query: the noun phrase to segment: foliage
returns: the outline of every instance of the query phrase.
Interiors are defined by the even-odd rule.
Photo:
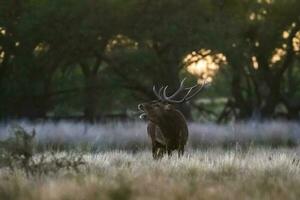
[[[34,141],[35,137],[35,130],[33,130],[31,135],[27,132],[20,125],[16,125],[11,128],[12,134],[8,139],[0,142],[1,152],[0,165],[2,169],[9,166],[10,171],[13,172],[17,170],[24,170],[27,175],[43,175],[51,173],[55,174],[58,170],[66,169],[78,171],[80,166],[85,163],[81,154],[74,154],[70,153],[65,155],[60,155],[53,151],[41,153],[39,155],[35,155],[35,146],[36,146]]]
[[[137,102],[153,99],[152,85],[169,85],[169,89],[177,87],[181,78],[188,75],[183,61],[185,57],[193,52],[198,53],[205,48],[213,55],[222,53],[226,58],[215,77],[209,92],[203,94],[202,98],[209,97],[213,99],[223,97],[227,99],[226,105],[220,104],[215,111],[213,104],[209,109],[203,109],[204,105],[193,102],[180,108],[188,118],[192,118],[190,108],[198,108],[196,116],[213,112],[220,122],[234,118],[239,119],[260,118],[265,119],[283,117],[290,119],[299,119],[299,82],[300,78],[299,67],[299,44],[300,39],[299,24],[299,13],[300,3],[295,0],[285,1],[275,0],[271,1],[201,0],[187,2],[174,0],[145,1],[131,0],[126,1],[96,0],[81,1],[77,0],[28,0],[0,3],[0,117],[5,119],[10,118],[43,118],[51,116],[81,116],[91,121],[108,116],[127,115],[128,110],[135,110]],[[220,106],[225,108],[220,112]]]
[[[1,165],[6,165],[13,169],[15,165],[19,165],[26,170],[29,163],[33,156],[34,144],[35,130],[32,131],[32,134],[27,133],[23,128],[17,125],[15,125],[11,130],[13,135],[4,141],[1,141]]]

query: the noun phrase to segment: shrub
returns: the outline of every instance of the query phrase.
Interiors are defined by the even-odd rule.
[[[0,141],[0,149],[1,153],[0,162],[0,167],[8,167],[10,171],[14,171],[18,169],[24,170],[27,175],[39,174],[37,175],[47,174],[52,172],[55,173],[61,169],[71,169],[77,171],[79,170],[79,166],[85,164],[82,154],[74,153],[58,154],[53,151],[40,153],[39,155],[35,155],[35,137],[36,133],[34,128],[30,134],[22,127],[18,125],[13,125],[10,130],[10,135],[5,141]]]

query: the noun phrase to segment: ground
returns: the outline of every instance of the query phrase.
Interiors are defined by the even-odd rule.
[[[184,157],[178,159],[175,154],[170,158],[166,157],[158,161],[153,161],[150,151],[144,150],[133,153],[126,151],[109,151],[83,155],[86,163],[80,167],[79,171],[64,169],[54,173],[28,176],[21,170],[10,172],[2,168],[0,172],[0,199],[11,199],[56,200],[60,199],[81,200],[86,199],[90,200],[97,199],[167,199],[243,199],[298,199],[300,195],[300,149],[293,149],[281,148],[275,149],[254,147],[247,149],[236,149],[226,150],[219,148],[213,148],[205,150],[188,150]]]

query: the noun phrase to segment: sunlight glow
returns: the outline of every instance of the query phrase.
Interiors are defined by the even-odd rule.
[[[138,47],[138,43],[132,39],[126,36],[119,34],[114,37],[114,38],[110,40],[106,48],[106,51],[110,52],[114,50],[112,49],[122,48],[137,49]]]
[[[0,54],[0,63],[2,63],[5,55],[5,52],[3,50]]]
[[[255,12],[250,13],[249,18],[251,21],[258,20],[263,20],[265,16],[267,13],[264,9],[263,11],[260,12],[262,13],[253,13]]]
[[[286,39],[289,37],[290,33],[287,31],[283,31],[282,36],[285,40]]]
[[[294,51],[299,52],[300,52],[300,31],[298,32],[297,32],[295,37],[293,39],[293,45]]]
[[[264,3],[271,4],[275,1],[273,0],[257,0],[258,3]]]
[[[281,45],[283,46],[275,49],[273,53],[272,57],[270,61],[271,61],[271,65],[276,63],[282,60],[282,59],[286,54],[287,43],[286,45],[285,43]],[[293,42],[293,49],[296,53],[300,53],[300,31],[298,31],[292,40]],[[282,33],[282,37],[285,39],[286,39],[291,36],[289,31],[285,31]],[[294,26],[294,25],[295,24],[291,25]]]
[[[220,65],[225,64],[226,62],[226,57],[221,53],[212,53],[212,51],[211,50],[201,49],[201,50],[197,52],[195,51],[189,54],[185,57],[183,61],[186,68],[189,73],[198,77],[198,82],[200,83],[204,81],[202,80],[207,80],[205,81],[210,82],[214,79],[213,78],[219,69]]]
[[[252,56],[252,60],[253,66],[254,69],[258,69],[259,65],[258,66],[257,58],[254,56]]]
[[[6,34],[6,30],[2,27],[0,27],[0,34],[5,35]]]
[[[286,50],[285,50],[282,48],[276,48],[274,51],[273,55],[271,59],[271,63],[273,64],[281,60],[286,54]]]
[[[251,13],[249,16],[249,18],[251,21],[255,20],[256,16],[255,13]]]
[[[45,43],[39,43],[34,49],[34,53],[36,56],[45,52],[49,50],[49,45]]]
[[[250,13],[248,17],[250,21],[259,20],[263,20],[268,13],[266,9],[260,9],[260,10],[253,12]]]
[[[287,44],[282,44],[283,49],[286,49],[287,48]]]

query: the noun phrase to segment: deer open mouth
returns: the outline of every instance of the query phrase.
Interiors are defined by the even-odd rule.
[[[141,119],[147,119],[147,114],[145,113],[141,113],[139,117]]]
[[[140,112],[139,118],[142,119],[147,119],[147,115],[144,109],[144,108],[143,104],[139,104],[138,107],[138,109]]]

